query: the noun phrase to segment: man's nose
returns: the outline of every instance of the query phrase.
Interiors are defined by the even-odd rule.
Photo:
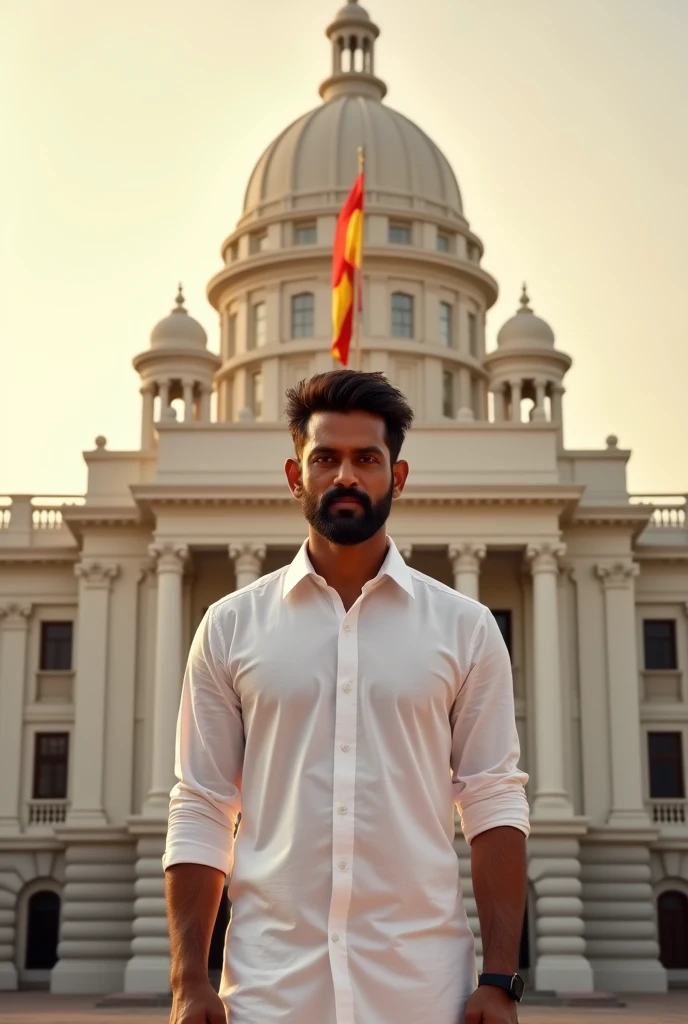
[[[336,478],[336,483],[344,487],[350,487],[356,485],[358,480],[353,463],[349,460],[343,460],[340,464]]]

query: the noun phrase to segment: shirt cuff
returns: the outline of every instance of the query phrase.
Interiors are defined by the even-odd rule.
[[[493,828],[505,826],[518,828],[527,838],[530,833],[529,810],[527,799],[524,792],[517,794],[512,792],[504,794],[501,798],[479,801],[465,808],[459,808],[463,833],[469,847],[476,835]]]
[[[230,873],[234,852],[230,849],[221,849],[191,840],[178,839],[168,842],[162,861],[164,871],[175,864],[184,863],[197,864],[214,868],[220,871],[226,876]]]

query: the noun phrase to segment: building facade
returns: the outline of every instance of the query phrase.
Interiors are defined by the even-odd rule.
[[[284,390],[306,376],[330,368],[330,267],[336,215],[356,175],[358,146],[365,148],[367,173],[362,368],[383,371],[408,397],[418,418],[403,451],[412,468],[408,484],[390,519],[390,532],[411,564],[492,608],[511,652],[523,767],[530,775],[529,902],[521,950],[522,969],[539,990],[659,990],[688,976],[688,823],[684,758],[688,743],[688,528],[685,496],[630,496],[626,483],[627,452],[611,436],[600,450],[570,450],[564,445],[564,381],[571,362],[523,292],[517,312],[500,330],[495,351],[485,351],[485,314],[497,298],[497,284],[482,265],[483,245],[468,223],[454,173],[440,150],[418,127],[383,103],[386,88],[375,72],[378,28],[356,1],[341,9],[327,31],[333,61],[318,106],[286,129],[265,151],[249,180],[242,217],[222,246],[222,267],[208,285],[208,297],[220,320],[220,355],[208,350],[206,333],[185,309],[182,293],[134,362],[141,388],[141,444],[137,451],[111,451],[102,436],[85,456],[89,479],[85,496],[8,496],[0,509],[0,988],[42,984],[56,992],[167,992],[169,964],[161,863],[173,769],[173,739],[186,650],[204,611],[213,601],[290,561],[305,536],[305,520],[286,487],[282,466],[291,449],[283,415]],[[456,841],[467,905],[480,954],[480,934],[471,887],[469,853],[458,827]],[[210,956],[216,958],[228,909],[223,904]]]

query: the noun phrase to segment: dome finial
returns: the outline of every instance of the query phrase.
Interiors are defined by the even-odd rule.
[[[186,314],[187,312],[184,306],[185,299],[184,298],[182,285],[181,281],[178,286],[178,290],[175,301],[176,307],[173,311],[175,313],[182,313]]]
[[[530,301],[527,291],[527,286],[525,282],[524,282],[522,287],[522,291],[520,299],[521,311],[526,312],[531,312],[529,305]]]

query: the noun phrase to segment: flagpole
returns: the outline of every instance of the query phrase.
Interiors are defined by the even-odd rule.
[[[353,310],[354,324],[355,354],[356,352],[356,369],[359,373],[362,368],[361,337],[361,323],[360,292],[362,275],[363,259],[364,229],[365,207],[363,209],[363,219],[361,241],[361,252],[360,267],[355,269],[354,278],[354,306]],[[365,164],[363,147],[358,146],[358,171],[359,175],[363,173]]]

